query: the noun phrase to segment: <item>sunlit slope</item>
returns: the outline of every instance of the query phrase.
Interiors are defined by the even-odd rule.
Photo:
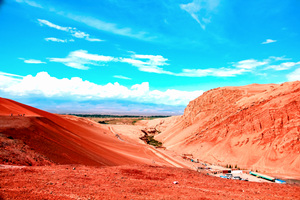
[[[263,171],[293,174],[300,175],[300,81],[277,84],[260,85],[255,84],[239,87],[226,87],[214,89],[206,92],[201,96],[190,102],[179,122],[172,126],[155,138],[161,141],[167,148],[172,149],[180,153],[193,153],[196,157],[213,163],[237,165],[239,167],[257,169]]]
[[[107,126],[102,126],[94,122],[72,116],[63,116],[46,112],[17,102],[8,99],[0,98],[0,133],[6,137],[10,137],[21,141],[40,155],[42,155],[55,164],[78,164],[106,166],[129,164],[138,164],[151,163],[154,159],[158,163],[163,161],[142,145],[131,144],[120,140],[111,132]]]

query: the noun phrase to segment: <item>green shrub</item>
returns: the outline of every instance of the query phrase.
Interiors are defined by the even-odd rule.
[[[162,143],[154,139],[154,136],[147,136],[147,144],[157,147],[161,147],[162,145]]]

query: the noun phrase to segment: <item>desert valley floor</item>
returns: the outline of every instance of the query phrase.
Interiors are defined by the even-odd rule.
[[[184,115],[150,120],[135,120],[134,123],[120,120],[112,124],[103,124],[90,118],[83,118],[70,115],[59,115],[46,112],[8,99],[0,98],[0,199],[300,199],[300,188],[297,182],[300,178],[299,169],[299,108],[300,82],[294,82],[281,85],[271,85],[262,87],[258,85],[239,88],[221,88],[206,93],[189,104]],[[229,163],[232,168],[243,170],[246,174],[251,170],[288,181],[288,184],[279,184],[248,175],[248,181],[219,178],[213,172],[225,170]],[[152,136],[162,142],[162,148],[157,148],[140,139],[146,136]],[[221,95],[228,104],[233,103],[230,107],[216,104],[211,96]],[[240,134],[245,131],[238,121],[246,122],[244,124],[251,132]],[[203,107],[207,108],[208,102],[211,107],[204,111]],[[218,115],[212,115],[213,108]],[[247,115],[256,112],[255,116]],[[240,156],[237,152],[241,152],[244,156]]]

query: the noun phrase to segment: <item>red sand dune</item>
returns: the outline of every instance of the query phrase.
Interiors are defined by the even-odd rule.
[[[0,146],[2,153],[0,162],[7,164],[33,165],[56,164],[78,164],[104,166],[110,166],[128,164],[151,164],[155,158],[156,163],[160,163],[169,164],[157,156],[151,151],[146,148],[145,145],[131,144],[120,140],[111,133],[107,126],[102,126],[94,122],[72,116],[62,116],[46,112],[14,101],[8,99],[0,98],[0,126],[1,140],[5,141],[5,145]],[[18,140],[13,143],[12,140]],[[17,159],[13,160],[12,157]]]
[[[214,89],[206,92],[198,98],[190,102],[180,120],[174,125],[168,128],[156,137],[156,139],[162,141],[164,146],[180,153],[192,153],[196,157],[206,161],[225,165],[229,164],[243,168],[257,169],[261,171],[290,175],[299,178],[300,172],[300,81],[290,82],[278,85],[276,84],[262,85],[254,84],[241,87],[226,87]]]

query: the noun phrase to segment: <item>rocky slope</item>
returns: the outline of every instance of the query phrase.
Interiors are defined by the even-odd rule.
[[[214,89],[206,92],[195,100],[191,101],[185,110],[184,114],[178,122],[156,137],[156,139],[162,141],[164,146],[180,153],[192,153],[196,157],[203,160],[224,165],[229,164],[243,168],[250,168],[268,172],[288,174],[294,176],[299,176],[300,172],[300,81],[283,83],[279,85],[275,84],[261,85],[255,84],[239,87],[226,87]]]

